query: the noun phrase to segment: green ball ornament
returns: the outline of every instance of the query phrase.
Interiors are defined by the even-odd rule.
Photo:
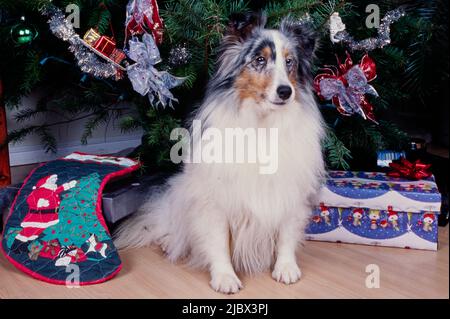
[[[16,44],[21,45],[28,44],[30,43],[37,37],[38,33],[35,27],[32,25],[25,22],[25,18],[26,17],[22,16],[19,23],[18,23],[11,28],[11,35],[12,39]]]

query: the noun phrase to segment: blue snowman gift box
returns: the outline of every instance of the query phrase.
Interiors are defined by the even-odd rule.
[[[325,184],[318,193],[316,200],[317,206],[314,210],[309,224],[306,229],[306,239],[313,240],[397,247],[433,250],[437,250],[438,240],[438,231],[437,218],[440,211],[441,197],[433,177],[421,180],[415,181],[387,176],[385,173],[371,172],[331,171]]]

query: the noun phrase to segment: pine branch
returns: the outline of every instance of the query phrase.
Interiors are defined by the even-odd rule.
[[[101,113],[97,113],[94,117],[89,119],[85,124],[83,133],[81,137],[81,142],[83,145],[87,144],[88,139],[92,136],[93,132],[99,125],[103,123],[107,123],[108,117],[108,113],[106,112],[102,112]]]
[[[136,130],[142,126],[142,121],[138,118],[136,118],[132,116],[125,116],[127,117],[123,117],[120,123],[120,125],[121,131],[125,133]]]
[[[104,34],[110,31],[111,14],[104,3],[104,1],[102,1],[98,6],[98,7],[94,9],[90,15],[88,25],[93,28],[97,29],[100,34]]]
[[[36,51],[30,50],[27,54],[26,58],[24,62],[24,74],[25,76],[21,86],[22,94],[27,96],[37,84],[41,77],[41,70],[39,62],[40,60],[39,56]]]
[[[36,134],[41,137],[41,141],[46,148],[46,151],[56,152],[56,140],[49,130],[52,127],[63,125],[88,118],[92,118],[86,122],[83,134],[81,137],[81,142],[86,145],[88,138],[91,138],[93,132],[100,124],[105,123],[117,112],[120,112],[124,109],[119,107],[112,105],[103,108],[101,111],[96,110],[96,111],[67,119],[56,121],[49,123],[45,122],[39,125],[30,125],[13,131],[9,133],[6,143],[16,143],[20,142],[29,135]],[[28,109],[18,113],[15,118],[21,121],[29,120],[43,113],[42,111],[36,110]]]
[[[406,149],[409,139],[409,135],[398,127],[398,126],[393,123],[383,120],[381,120],[378,129],[383,137],[383,145],[382,145],[384,149],[397,150],[402,150]]]
[[[341,169],[348,170],[350,167],[347,161],[352,158],[350,151],[330,128],[327,133],[326,137],[323,143],[323,147],[325,152],[325,157],[328,165],[335,169]]]
[[[47,153],[49,152],[56,153],[57,147],[57,143],[55,138],[53,134],[51,134],[51,133],[47,127],[42,127],[42,126],[37,130],[37,134],[40,138],[41,143],[44,147],[45,152]]]

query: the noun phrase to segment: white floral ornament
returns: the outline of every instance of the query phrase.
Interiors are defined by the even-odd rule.
[[[346,28],[345,24],[342,21],[341,17],[340,17],[338,12],[334,12],[330,17],[329,23],[330,35],[330,39],[333,43],[337,43],[341,41],[341,40],[336,39],[335,37],[337,33],[345,30]]]

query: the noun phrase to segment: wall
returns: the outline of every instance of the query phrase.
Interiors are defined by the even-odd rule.
[[[29,136],[19,143],[10,144],[10,156],[11,166],[23,165],[46,161],[66,155],[74,151],[99,154],[113,153],[128,148],[138,146],[141,141],[142,131],[135,131],[125,134],[121,132],[118,122],[111,121],[108,125],[102,125],[97,129],[89,140],[87,145],[81,145],[80,138],[83,132],[84,125],[86,118],[69,124],[56,126],[52,130],[58,142],[58,149],[56,154],[50,153],[46,153],[41,144],[39,137],[33,135]],[[14,116],[18,110],[7,110],[7,119],[8,131],[19,128],[22,124],[16,123]],[[21,108],[26,108],[33,107],[37,98],[37,92],[22,100]],[[25,124],[38,124],[42,122],[42,118],[36,118],[33,120]],[[58,121],[57,117],[51,121]]]

